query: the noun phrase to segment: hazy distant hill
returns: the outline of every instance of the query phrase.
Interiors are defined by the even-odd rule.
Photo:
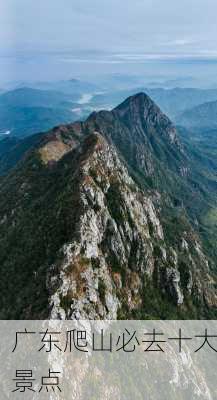
[[[67,101],[72,100],[72,95],[67,95],[63,93],[56,91],[43,90],[35,89],[27,87],[23,87],[18,89],[17,89],[4,93],[0,96],[0,106],[9,107],[57,107],[63,102]]]
[[[54,126],[59,124],[64,123],[70,122],[77,119],[77,114],[75,114],[71,111],[66,109],[60,108],[33,107],[0,107],[0,133],[6,131],[10,131],[10,134],[21,137],[28,136],[34,133],[47,130]]]
[[[111,109],[136,92],[143,91],[142,87],[122,89],[114,88],[112,91],[98,87],[94,84],[73,79],[69,81],[45,82],[34,82],[35,88],[21,87],[2,94],[0,97],[0,139],[9,133],[13,135],[22,136],[30,135],[37,132],[47,130],[58,124],[67,123],[80,119],[85,119],[91,111],[103,109]],[[174,120],[177,116],[185,110],[209,100],[217,99],[217,90],[185,89],[176,88],[174,89],[150,88],[145,90],[160,106],[162,110]],[[135,78],[128,85],[139,83]],[[114,84],[117,78],[113,77]]]
[[[213,101],[215,102],[209,102],[205,103],[186,111],[176,118],[176,122],[179,124],[184,126],[188,128],[195,128],[200,130],[211,129],[216,129],[217,127],[217,101]]]
[[[0,95],[0,136],[2,137],[6,134],[10,134],[22,137],[28,135],[42,131],[47,130],[56,125],[73,121],[78,118],[77,112],[73,112],[74,109],[77,110],[77,106],[73,101],[73,95],[69,95],[51,90],[41,90],[29,88],[19,88]]]
[[[53,91],[57,91],[71,96],[77,101],[83,94],[88,93],[94,94],[100,91],[101,87],[93,83],[88,82],[77,79],[72,79],[70,80],[55,81],[45,82],[35,82],[31,83],[31,87],[38,89]]]

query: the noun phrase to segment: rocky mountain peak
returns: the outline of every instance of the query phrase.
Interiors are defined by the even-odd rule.
[[[148,95],[142,92],[130,97],[112,111],[128,125],[135,125],[139,128],[145,130],[147,134],[151,135],[157,134],[162,135],[169,139],[170,143],[177,144],[180,150],[181,147],[176,130],[174,126],[170,120],[160,109]]]
[[[1,316],[5,318],[133,318],[185,316],[188,311],[190,316],[201,315],[207,307],[216,308],[217,300],[208,262],[199,237],[194,230],[183,207],[176,210],[170,196],[170,187],[177,191],[177,182],[182,189],[184,178],[179,172],[185,161],[181,148],[172,135],[175,129],[170,121],[148,97],[142,93],[128,99],[114,110],[94,113],[84,122],[57,127],[39,138],[37,143],[22,161],[2,182],[0,189],[0,264],[3,272],[0,287],[3,294],[0,306]],[[155,186],[148,185],[152,176]],[[10,290],[4,290],[10,282]],[[20,299],[15,306],[14,298]]]
[[[145,93],[143,92],[141,92],[131,96],[126,99],[119,105],[113,110],[115,110],[120,112],[124,110],[128,112],[133,109],[137,109],[138,111],[146,109],[150,109],[152,106],[160,111],[159,107],[155,104],[153,100]]]
[[[165,167],[181,175],[181,171],[188,170],[188,162],[174,126],[167,116],[164,115],[156,104],[144,93],[140,93],[130,97],[112,111],[103,111],[92,113],[84,124],[84,133],[90,133],[94,131],[99,131],[111,142],[115,145],[133,170],[137,169],[145,177],[151,178],[157,175],[159,176],[159,182],[161,181],[165,171]]]

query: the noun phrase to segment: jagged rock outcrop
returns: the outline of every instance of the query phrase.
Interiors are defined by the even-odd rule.
[[[187,165],[188,161],[185,155],[183,147],[179,139],[175,128],[167,116],[163,114],[157,105],[144,93],[140,93],[127,99],[120,105],[110,112],[106,111],[96,112],[91,115],[84,124],[84,130],[89,132],[94,129],[98,130],[116,145],[122,155],[128,163],[134,170],[138,170],[148,177],[153,177],[161,179],[164,175],[167,168],[177,173]]]
[[[139,190],[120,161],[115,151],[99,133],[94,133],[85,140],[74,176],[75,181],[79,175],[78,193],[80,200],[80,208],[76,211],[81,214],[75,229],[77,236],[73,241],[63,247],[63,262],[57,267],[55,265],[51,267],[48,285],[52,289],[56,284],[57,289],[51,296],[52,318],[58,316],[115,319],[124,297],[129,310],[138,306],[141,301],[138,295],[142,285],[142,275],[152,276],[154,268],[154,249],[152,241],[163,240],[163,233],[161,225],[151,200]],[[56,268],[60,271],[54,277],[53,272]]]
[[[165,291],[175,305],[183,305],[184,299],[178,267],[178,255],[174,249],[167,249],[164,239],[164,235],[159,216],[150,197],[146,196],[136,185],[119,159],[115,150],[99,133],[96,132],[86,138],[79,151],[78,164],[73,176],[74,181],[79,180],[76,187],[80,201],[78,210],[79,218],[75,227],[75,235],[72,235],[71,242],[64,245],[60,251],[62,254],[61,261],[51,266],[48,273],[47,283],[50,293],[51,318],[90,318],[117,319],[118,311],[124,307],[129,314],[132,310],[141,308],[143,304],[142,293],[145,288],[146,277],[153,281],[154,274],[158,269],[161,282],[161,289]],[[156,257],[156,241],[161,243],[161,256]]]
[[[93,319],[140,318],[163,318],[205,315],[205,310],[215,309],[217,304],[214,276],[210,273],[210,266],[199,238],[188,219],[187,213],[174,214],[173,204],[169,196],[170,186],[183,178],[180,170],[187,159],[174,127],[146,95],[140,94],[128,100],[111,112],[94,113],[84,122],[56,128],[40,139],[1,185],[0,202],[0,258],[2,279],[0,285],[2,295],[0,307],[2,318],[89,318]],[[144,179],[151,173],[158,180],[164,176],[168,177],[162,192],[158,186],[153,190],[147,189]],[[9,281],[9,290],[5,289]],[[14,304],[14,298],[19,300]]]

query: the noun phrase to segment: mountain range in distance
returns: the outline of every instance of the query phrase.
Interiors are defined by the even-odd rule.
[[[93,112],[85,120],[55,127],[46,133],[41,133],[21,139],[9,137],[0,142],[0,257],[1,283],[0,316],[5,319],[78,318],[105,319],[128,318],[170,318],[215,318],[217,314],[217,294],[216,287],[217,271],[215,246],[217,231],[215,223],[217,206],[216,159],[209,154],[201,154],[200,149],[188,142],[182,130],[178,131],[170,120],[144,92],[128,98],[112,110]]]
[[[217,89],[173,88],[169,89],[161,88],[145,88],[141,83],[142,80],[134,79],[127,84],[127,77],[122,78],[123,83],[119,88],[111,89],[106,82],[101,82],[102,86],[73,79],[69,81],[49,82],[33,82],[30,87],[20,85],[16,88],[0,94],[0,140],[9,135],[12,135],[20,138],[40,132],[45,132],[54,126],[78,120],[85,120],[92,111],[104,109],[110,110],[136,92],[145,91],[175,123],[190,127],[188,112],[193,108],[208,102],[217,101]],[[214,126],[214,110],[209,114],[212,127]],[[199,108],[198,112],[203,113]],[[112,85],[111,79],[109,84]],[[114,82],[118,81],[114,78]],[[206,119],[206,112],[204,115]]]
[[[0,139],[9,134],[16,136],[23,137],[41,131],[45,131],[58,124],[70,122],[77,119],[81,116],[85,116],[85,110],[81,111],[81,105],[85,103],[91,96],[86,91],[97,93],[96,86],[75,80],[65,82],[45,83],[40,83],[34,84],[38,87],[19,87],[10,91],[0,94]]]
[[[176,118],[176,122],[184,127],[196,130],[200,132],[206,130],[208,130],[217,129],[217,101],[213,101],[211,102],[207,102],[194,107],[187,110],[181,114]]]

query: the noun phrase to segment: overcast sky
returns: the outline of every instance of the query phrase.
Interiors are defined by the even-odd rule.
[[[177,55],[217,56],[217,25],[216,21],[217,11],[217,0],[211,0],[69,0],[0,0],[0,49],[5,52],[24,51],[63,51],[94,50],[106,52],[125,53],[126,57],[132,53],[138,53],[137,57],[142,53],[157,55]]]
[[[216,21],[217,9],[217,0],[36,0],[0,0],[0,55],[4,56],[35,55],[55,53],[60,55],[61,63],[82,63],[94,61],[102,64],[135,63],[142,63],[145,59],[198,58],[217,58],[217,25]]]

